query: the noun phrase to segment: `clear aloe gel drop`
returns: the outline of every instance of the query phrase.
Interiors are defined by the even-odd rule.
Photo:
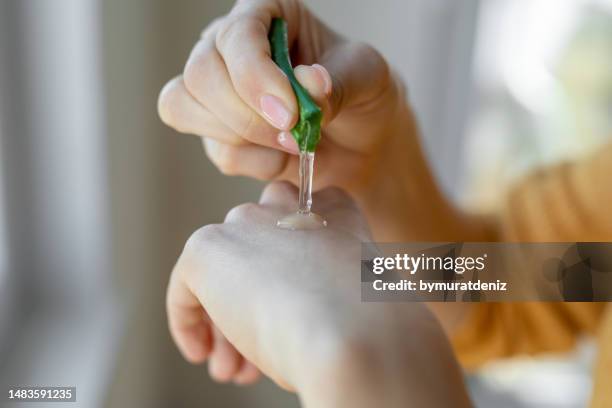
[[[319,215],[311,212],[312,198],[312,187],[315,153],[305,151],[300,153],[299,174],[299,189],[298,210],[294,213],[288,215],[277,221],[277,226],[282,229],[299,230],[314,230],[323,228],[327,225],[327,221]]]

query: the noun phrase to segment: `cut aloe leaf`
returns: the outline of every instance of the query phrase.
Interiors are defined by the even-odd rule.
[[[300,115],[299,120],[291,132],[298,145],[300,151],[314,152],[320,139],[322,112],[305,89],[296,78],[290,61],[288,45],[287,28],[286,22],[280,18],[274,18],[271,23],[269,38],[271,49],[272,59],[287,76],[297,99]]]

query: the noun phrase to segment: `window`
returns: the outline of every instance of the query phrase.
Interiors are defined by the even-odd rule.
[[[609,139],[612,134],[610,115],[612,96],[612,58],[609,51],[612,46],[612,0],[569,0],[561,2],[553,0],[492,0],[482,3],[476,46],[475,75],[475,109],[469,125],[469,135],[466,142],[466,186],[470,204],[489,209],[498,205],[500,179],[508,184],[534,167],[588,153]]]

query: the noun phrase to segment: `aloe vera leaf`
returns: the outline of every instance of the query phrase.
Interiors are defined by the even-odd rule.
[[[289,54],[286,22],[280,18],[274,18],[271,23],[271,27],[269,33],[269,37],[272,59],[287,76],[297,99],[300,114],[299,120],[291,132],[298,145],[300,151],[314,152],[320,139],[320,135],[322,116],[322,111],[316,104],[306,90],[298,81],[293,71],[290,60]]]

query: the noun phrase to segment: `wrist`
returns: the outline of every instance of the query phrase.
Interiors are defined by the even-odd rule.
[[[373,235],[377,241],[410,241],[415,240],[428,241],[488,241],[494,239],[490,222],[484,218],[470,215],[457,208],[444,194],[439,188],[421,147],[416,123],[409,106],[404,102],[398,104],[398,111],[392,123],[387,141],[377,154],[372,166],[375,170],[370,180],[356,196],[371,225]]]
[[[311,360],[311,367],[315,369],[305,375],[298,387],[298,393],[303,407],[329,408],[356,408],[378,406],[392,407],[406,406],[407,396],[403,396],[402,387],[396,387],[396,378],[392,370],[384,371],[384,359],[380,350],[376,350],[373,344],[363,339],[335,338],[326,344],[325,349],[315,360]]]

